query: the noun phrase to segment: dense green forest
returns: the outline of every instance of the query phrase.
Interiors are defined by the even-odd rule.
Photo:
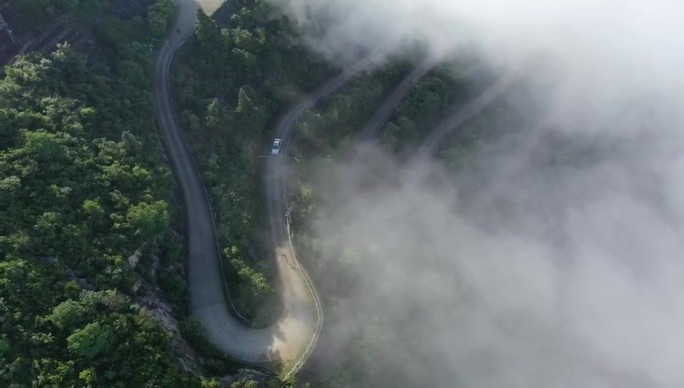
[[[163,165],[157,139],[152,134],[155,128],[147,75],[141,64],[151,60],[132,52],[113,67],[100,63],[90,63],[81,55],[64,46],[49,57],[25,56],[8,69],[6,78],[0,83],[0,177],[0,252],[4,258],[0,266],[0,306],[2,317],[2,370],[0,377],[4,385],[20,382],[35,382],[40,385],[103,384],[112,385],[177,384],[188,379],[175,367],[169,335],[148,312],[133,303],[137,282],[151,278],[155,260],[163,260],[156,275],[170,290],[181,306],[186,303],[182,274],[182,244],[169,230],[172,211],[168,203],[172,185],[170,173]]]
[[[216,382],[203,380],[194,374],[205,365],[214,373],[226,373],[228,364],[224,360],[190,354],[199,364],[200,369],[185,373],[178,360],[178,341],[183,341],[174,326],[163,326],[157,316],[159,304],[171,306],[171,320],[180,319],[180,330],[194,345],[204,345],[201,332],[187,316],[188,294],[184,276],[181,210],[175,206],[174,179],[164,160],[151,97],[152,49],[132,43],[145,41],[150,32],[140,16],[124,22],[108,13],[91,13],[81,20],[82,26],[90,26],[100,46],[97,57],[87,57],[65,44],[49,55],[29,54],[17,59],[0,82],[0,266],[0,386],[216,386]],[[163,0],[149,8],[167,8],[171,2]],[[165,23],[171,22],[174,13],[164,13]]]

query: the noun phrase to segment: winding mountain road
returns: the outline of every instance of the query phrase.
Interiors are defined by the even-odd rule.
[[[170,65],[176,50],[194,33],[197,10],[201,5],[208,14],[216,10],[221,3],[214,0],[206,0],[206,4],[199,4],[191,0],[179,0],[177,19],[158,55],[155,63],[154,90],[155,104],[166,150],[184,197],[188,223],[187,233],[188,255],[188,281],[191,298],[191,312],[201,322],[209,341],[230,357],[248,363],[258,364],[278,362],[288,375],[301,367],[315,345],[323,319],[320,304],[314,287],[305,271],[296,260],[291,244],[285,196],[285,173],[288,168],[287,154],[290,136],[298,119],[319,101],[341,87],[364,67],[363,63],[337,76],[311,93],[285,115],[275,128],[274,136],[282,139],[280,156],[268,158],[265,177],[271,239],[276,248],[277,289],[283,300],[283,315],[269,327],[257,329],[246,326],[229,311],[224,289],[224,281],[221,270],[221,256],[216,238],[213,214],[208,196],[190,150],[184,140],[176,117],[170,90]],[[435,61],[426,61],[404,79],[390,94],[365,127],[364,132],[371,136],[379,130],[415,80],[419,79],[434,65]]]
[[[224,282],[220,268],[221,259],[216,240],[212,213],[208,197],[190,151],[184,142],[175,115],[169,87],[169,69],[174,53],[193,32],[198,6],[194,1],[182,0],[178,2],[179,12],[175,25],[158,54],[155,67],[154,90],[155,103],[167,153],[184,196],[188,223],[187,233],[188,251],[188,278],[191,300],[191,312],[202,324],[208,339],[219,349],[231,357],[247,363],[281,362],[284,369],[296,365],[315,336],[319,322],[320,314],[306,277],[296,264],[291,266],[293,258],[284,238],[285,217],[281,194],[279,203],[272,199],[279,194],[278,189],[269,191],[269,204],[277,206],[281,217],[272,216],[272,230],[276,233],[274,241],[279,241],[277,265],[280,280],[277,286],[283,295],[284,311],[280,319],[267,328],[255,329],[245,326],[232,315],[227,306],[224,294]],[[269,163],[269,171],[278,170],[277,159]]]
[[[473,100],[464,106],[460,104],[433,129],[415,155],[416,159],[423,159],[432,155],[436,152],[443,139],[453,130],[457,128],[488,106],[506,91],[516,79],[516,73],[512,72],[502,77]]]
[[[304,269],[299,265],[293,252],[289,231],[289,220],[286,215],[284,174],[287,170],[287,154],[290,135],[298,118],[321,99],[338,89],[363,68],[363,64],[339,75],[310,94],[286,114],[276,127],[274,136],[282,139],[281,152],[279,156],[269,158],[266,170],[266,186],[271,240],[275,245],[277,280],[276,287],[283,300],[283,315],[269,327],[258,329],[247,327],[230,312],[224,292],[224,281],[221,271],[221,257],[215,233],[213,214],[208,196],[190,150],[184,140],[176,118],[170,90],[170,64],[176,51],[194,31],[198,7],[202,5],[190,0],[179,0],[177,20],[156,58],[153,90],[156,109],[167,153],[184,197],[187,216],[188,272],[192,314],[200,321],[210,342],[230,357],[248,363],[258,364],[277,362],[286,375],[296,372],[307,358],[316,342],[323,318],[316,291]],[[208,14],[217,8],[220,2],[206,0],[215,7],[204,8]]]

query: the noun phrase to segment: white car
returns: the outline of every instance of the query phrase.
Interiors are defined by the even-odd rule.
[[[274,156],[279,154],[281,142],[281,139],[277,138],[276,138],[273,143],[271,154],[272,155]]]

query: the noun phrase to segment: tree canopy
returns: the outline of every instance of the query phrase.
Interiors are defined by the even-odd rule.
[[[135,77],[126,76],[134,66],[111,66],[105,62],[93,62],[66,46],[46,57],[33,53],[19,58],[0,82],[0,249],[0,385],[8,386],[14,383],[62,386],[106,385],[111,386],[173,386],[194,381],[177,367],[169,335],[148,311],[136,304],[132,286],[147,274],[151,258],[164,252],[179,252],[170,232],[170,173],[161,161],[147,76],[143,71]],[[143,260],[149,263],[134,270],[125,259],[144,245]],[[162,269],[157,277],[164,283],[175,276],[170,269]],[[150,59],[135,53],[127,60],[149,64]],[[173,255],[164,260],[167,266]]]

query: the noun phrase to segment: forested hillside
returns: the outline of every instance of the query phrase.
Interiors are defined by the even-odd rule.
[[[170,173],[163,165],[154,132],[155,128],[146,72],[137,62],[146,58],[134,55],[112,67],[90,63],[81,55],[64,46],[48,57],[28,56],[19,59],[0,83],[0,252],[0,292],[2,384],[35,382],[40,385],[103,384],[111,385],[176,384],[185,379],[174,364],[169,336],[147,311],[132,303],[134,286],[141,277],[149,277],[154,264],[162,268],[158,275],[168,284],[183,283],[181,270],[170,268],[170,261],[181,262],[181,244],[170,231],[171,210],[168,203],[172,185]],[[140,261],[133,254],[141,250]]]

